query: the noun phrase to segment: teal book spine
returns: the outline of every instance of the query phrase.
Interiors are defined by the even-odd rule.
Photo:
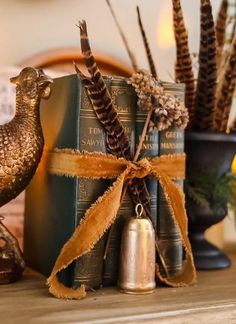
[[[147,132],[140,152],[139,159],[144,158],[148,158],[158,156],[159,150],[159,133],[156,129],[151,131]],[[158,196],[158,182],[150,177],[147,177],[145,180],[150,196],[151,218],[153,225],[156,231],[157,221],[157,216],[158,210],[157,212]],[[147,114],[144,110],[137,106],[136,111],[136,137],[135,141],[136,145],[136,149],[137,149],[142,133],[144,126],[146,120]]]
[[[135,146],[135,119],[136,97],[135,93],[131,85],[127,85],[127,79],[120,77],[112,77],[109,89],[112,98],[113,104],[118,114],[125,131],[130,140],[130,146],[133,155]],[[110,242],[106,259],[104,260],[103,281],[103,286],[113,286],[117,284],[118,277],[119,273],[119,264],[120,250],[121,236],[124,224],[128,218],[134,215],[133,203],[127,192],[121,205],[116,221],[113,228]]]
[[[181,271],[183,263],[183,247],[180,233],[172,217],[165,197],[162,189],[159,185],[159,192],[157,220],[157,225],[158,245],[165,263],[168,273],[164,273],[164,270],[160,262],[160,270],[163,275],[169,276],[173,276]],[[159,132],[159,155],[182,153],[184,152],[184,130],[175,127],[171,127],[166,130]],[[166,92],[175,96],[184,101],[184,87],[182,84],[164,83],[164,88]],[[183,189],[183,181],[176,181]]]
[[[50,274],[60,250],[71,236],[88,208],[108,187],[108,182],[104,180],[85,180],[74,178],[62,177],[48,174],[43,163],[38,169],[26,192],[25,215],[25,237],[24,250],[28,265],[46,276]],[[51,97],[41,106],[41,117],[46,149],[50,150],[56,148],[67,148],[90,151],[99,151],[105,153],[105,135],[96,117],[86,92],[76,75],[71,75],[54,80]],[[102,270],[104,243],[103,237],[90,253],[82,257],[62,272],[61,277],[62,282],[73,287],[84,282],[87,288],[100,287],[102,280]]]
[[[105,136],[102,126],[98,120],[92,107],[89,97],[85,88],[81,86],[78,88],[82,91],[78,95],[78,100],[80,108],[80,115],[78,121],[78,136],[77,143],[78,141],[80,151],[97,152],[106,153]],[[102,285],[103,263],[104,246],[106,235],[104,235],[95,245],[91,251],[82,257],[75,263],[74,280],[74,286],[76,287],[83,284],[88,288],[97,288]],[[109,183],[108,180],[102,179],[97,179],[93,180],[87,179],[77,179],[77,226],[83,217],[87,209],[96,201],[99,196],[102,196]],[[106,77],[106,83],[109,87],[110,79]]]

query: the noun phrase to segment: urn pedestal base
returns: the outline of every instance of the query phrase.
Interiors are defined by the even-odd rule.
[[[195,265],[198,270],[211,270],[222,269],[227,268],[231,266],[231,262],[229,258],[218,248],[213,244],[209,242],[205,239],[204,233],[195,233],[191,232],[189,236],[192,247]]]

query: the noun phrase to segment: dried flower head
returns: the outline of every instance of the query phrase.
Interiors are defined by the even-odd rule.
[[[156,129],[160,131],[170,127],[170,126],[174,126],[182,128],[186,128],[189,118],[187,109],[181,101],[176,97],[166,93],[165,92],[161,82],[151,76],[150,73],[144,70],[139,70],[132,75],[128,83],[132,84],[137,94],[138,98],[138,106],[146,111],[153,110],[153,112],[149,126],[149,130]]]

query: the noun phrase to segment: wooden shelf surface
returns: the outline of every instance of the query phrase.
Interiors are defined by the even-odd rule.
[[[59,300],[51,296],[48,292],[45,283],[45,278],[30,269],[26,269],[21,280],[13,284],[0,286],[0,322],[5,324],[12,323],[86,323],[160,323],[179,323],[183,324],[188,323],[220,323],[236,323],[236,255],[230,257],[234,263],[230,269],[198,273],[198,281],[195,286],[183,288],[176,288],[158,287],[154,293],[150,295],[129,295],[120,293],[114,288],[101,289],[95,292],[89,292],[87,298],[77,301]]]

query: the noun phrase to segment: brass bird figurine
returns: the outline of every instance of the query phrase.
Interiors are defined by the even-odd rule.
[[[42,154],[44,142],[40,119],[40,113],[39,109],[41,98],[47,98],[50,96],[52,79],[46,75],[41,69],[37,69],[30,67],[26,67],[21,71],[19,75],[10,79],[12,83],[16,84],[16,110],[14,118],[9,122],[0,126],[0,207],[16,197],[28,185],[36,170]]]

